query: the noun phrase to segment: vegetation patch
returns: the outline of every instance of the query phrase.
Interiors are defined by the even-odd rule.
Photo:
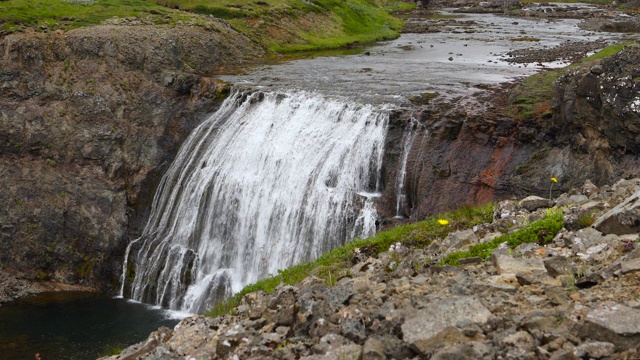
[[[535,222],[524,228],[496,238],[491,241],[471,246],[467,251],[460,251],[452,253],[447,256],[442,260],[441,264],[446,265],[460,265],[460,259],[466,258],[479,257],[486,260],[490,257],[492,252],[499,246],[504,243],[512,249],[524,243],[537,243],[541,245],[548,244],[563,227],[563,214],[561,210],[554,208],[547,211],[544,218]]]
[[[470,228],[478,224],[491,222],[493,218],[493,204],[488,204],[478,208],[464,207],[459,210],[441,215],[428,218],[420,222],[396,227],[379,233],[373,237],[366,239],[357,239],[321,256],[315,261],[294,266],[280,271],[278,275],[261,280],[254,284],[247,286],[234,296],[222,303],[215,306],[205,315],[215,317],[229,313],[233,308],[239,305],[242,298],[249,293],[259,291],[270,293],[274,291],[276,287],[282,283],[289,285],[297,284],[310,275],[314,275],[323,279],[327,284],[331,285],[353,265],[353,258],[355,253],[362,253],[368,256],[376,256],[381,253],[388,251],[391,245],[398,243],[410,248],[423,248],[430,244],[433,240],[445,238],[449,233],[457,230]]]
[[[580,65],[609,57],[620,51],[629,43],[608,46],[593,55],[580,60],[564,68],[546,71],[531,76],[527,78],[517,87],[513,91],[509,102],[508,111],[512,116],[518,120],[522,121],[530,119],[550,119],[553,115],[551,107],[551,102],[553,97],[552,84],[569,70],[574,69]]]
[[[401,1],[373,0],[266,0],[262,1],[244,0],[126,0],[0,0],[0,35],[31,28],[42,31],[61,29],[65,30],[102,23],[111,18],[133,18],[146,19],[148,23],[163,24],[189,23],[195,25],[205,24],[210,16],[226,20],[236,29],[243,32],[270,50],[281,52],[335,48],[353,44],[396,38],[404,23],[392,14],[397,10],[406,10],[415,6]]]

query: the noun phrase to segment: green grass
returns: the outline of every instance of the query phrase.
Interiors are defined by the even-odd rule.
[[[106,20],[115,17],[123,18],[128,17],[148,18],[155,23],[175,24],[179,21],[197,24],[208,20],[201,15],[210,15],[227,20],[238,30],[242,31],[267,48],[274,51],[285,52],[336,48],[357,43],[365,43],[397,37],[404,22],[392,15],[393,11],[411,9],[414,5],[405,2],[380,0],[219,0],[23,0],[0,0],[0,35],[31,28],[37,29],[65,30],[102,23]]]
[[[143,0],[95,0],[93,5],[84,5],[80,3],[69,2],[62,0],[7,0],[0,2],[0,33],[10,33],[16,30],[31,27],[46,27],[52,29],[69,29],[98,24],[112,17],[141,17],[153,15],[176,15],[176,12]]]
[[[552,118],[551,101],[553,97],[552,84],[569,70],[574,69],[580,65],[609,57],[620,51],[632,43],[625,43],[623,44],[617,44],[606,47],[600,51],[590,56],[580,60],[564,68],[547,71],[533,75],[524,80],[513,92],[510,102],[509,111],[516,119],[522,121],[537,118]]]
[[[544,218],[532,223],[524,228],[496,238],[492,241],[471,246],[467,251],[462,251],[451,253],[442,260],[441,264],[446,265],[460,265],[460,259],[475,257],[479,257],[486,260],[490,257],[492,252],[501,244],[505,243],[512,249],[523,243],[533,243],[546,244],[552,240],[555,236],[563,227],[563,214],[561,210],[554,208],[548,210]]]
[[[467,207],[438,216],[430,217],[420,222],[396,227],[379,233],[373,237],[366,239],[357,239],[321,256],[315,261],[294,266],[281,271],[275,276],[261,280],[254,284],[247,286],[228,300],[213,307],[206,315],[213,317],[229,313],[235,307],[239,305],[242,298],[249,293],[259,291],[270,293],[281,283],[290,285],[299,283],[311,274],[321,278],[331,285],[352,266],[352,261],[356,248],[368,256],[374,256],[387,251],[392,244],[399,242],[409,248],[422,248],[428,245],[434,240],[443,238],[453,231],[470,228],[477,224],[491,222],[493,215],[493,204],[488,204],[484,206],[475,208]],[[441,225],[437,222],[441,218],[449,221],[449,225]]]

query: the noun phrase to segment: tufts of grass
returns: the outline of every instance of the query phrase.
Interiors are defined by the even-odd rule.
[[[261,280],[254,284],[249,285],[224,302],[214,306],[206,315],[213,317],[227,314],[235,307],[239,305],[242,298],[249,293],[259,291],[270,293],[281,283],[291,285],[299,283],[308,276],[313,275],[324,279],[327,284],[331,285],[352,266],[352,259],[357,249],[368,256],[374,256],[387,251],[391,245],[399,242],[407,247],[422,248],[430,244],[433,240],[446,237],[452,231],[470,228],[478,224],[491,222],[493,217],[493,204],[488,204],[480,207],[464,207],[458,210],[441,215],[428,218],[420,222],[396,227],[379,233],[373,237],[365,239],[357,239],[321,256],[315,261],[290,267],[281,271],[275,276]],[[448,225],[441,225],[438,220],[447,219]]]
[[[524,243],[534,243],[545,244],[552,240],[555,236],[563,227],[563,214],[561,210],[554,208],[548,210],[544,218],[532,223],[524,228],[496,238],[489,242],[482,243],[472,246],[466,251],[462,251],[451,253],[442,260],[441,264],[446,265],[460,265],[460,259],[474,257],[479,257],[486,260],[490,257],[492,252],[500,245],[505,243],[512,249]]]

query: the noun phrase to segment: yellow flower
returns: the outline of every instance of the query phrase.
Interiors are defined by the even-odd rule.
[[[440,225],[448,225],[449,223],[449,221],[445,219],[439,219],[437,220]]]
[[[550,180],[554,183],[557,183],[558,182],[557,178],[553,177],[552,176]]]

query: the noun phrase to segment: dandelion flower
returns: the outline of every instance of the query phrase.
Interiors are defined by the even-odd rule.
[[[449,223],[450,222],[446,219],[439,219],[437,220],[440,225],[448,225]]]
[[[550,179],[553,183],[557,183],[558,182],[557,178],[553,177],[550,178]]]

